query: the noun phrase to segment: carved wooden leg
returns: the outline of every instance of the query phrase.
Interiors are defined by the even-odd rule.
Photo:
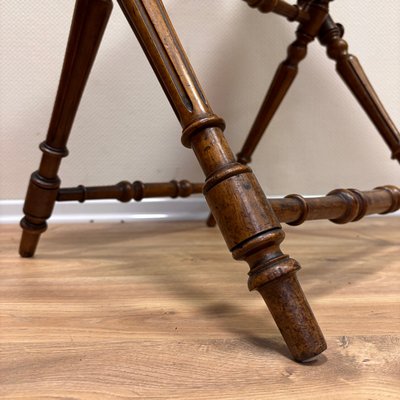
[[[306,22],[300,24],[296,32],[297,39],[288,47],[287,58],[279,66],[277,70],[259,111],[249,132],[241,150],[237,156],[239,162],[245,165],[251,162],[251,157],[254,152],[264,133],[293,83],[297,75],[299,68],[299,63],[306,57],[308,44],[314,40],[318,33],[322,24],[328,13],[328,5],[329,1],[317,5],[312,3],[306,10],[310,15],[310,19]]]
[[[67,156],[68,152],[66,146],[68,138],[80,100],[112,8],[112,0],[77,0],[76,3],[61,77],[46,140],[39,146],[43,153],[42,159],[38,170],[32,174],[27,193],[23,211],[26,216],[20,221],[23,232],[20,244],[20,255],[24,257],[30,257],[34,255],[41,233],[45,231],[47,227],[46,220],[51,216],[61,181],[57,175],[62,157]]]
[[[251,157],[255,150],[265,131],[282,102],[295,79],[297,75],[299,63],[306,57],[308,44],[313,41],[318,34],[321,27],[328,13],[330,0],[322,0],[311,3],[304,10],[308,15],[308,20],[300,24],[296,32],[297,39],[288,47],[287,58],[279,65],[265,98],[241,150],[237,156],[239,162],[246,165],[251,161]],[[276,6],[276,2],[266,1],[250,2],[247,0],[252,7],[258,6],[261,11],[265,12],[265,6],[269,12],[272,6]]]
[[[258,289],[267,304],[287,343],[295,359],[301,361],[317,355],[326,348],[326,344],[313,314],[296,279],[296,272],[300,267],[297,262],[282,253],[279,246],[285,236],[278,220],[250,168],[236,162],[223,134],[224,121],[214,114],[203,93],[161,1],[157,0],[118,0],[120,5],[144,50],[183,128],[182,144],[193,149],[206,176],[204,191],[207,201],[217,221],[226,242],[235,259],[248,261],[250,268],[249,289]]]
[[[342,26],[335,23],[329,16],[324,23],[319,36],[320,42],[327,47],[327,53],[330,58],[336,61],[336,70],[347,85],[371,120],[392,152],[392,158],[397,159],[400,163],[400,134],[379,99],[368,79],[358,60],[355,56],[348,53],[348,46],[345,40],[342,39],[343,31]]]
[[[287,58],[280,64],[256,117],[254,122],[240,151],[237,155],[237,161],[245,165],[251,162],[251,157],[275,114],[295,79],[297,75],[299,63],[306,57],[308,44],[313,41],[318,34],[320,28],[328,13],[328,5],[330,0],[313,3],[303,11],[309,14],[309,18],[305,22],[300,24],[296,32],[297,39],[288,47]],[[281,3],[274,1],[252,1],[246,0],[251,7],[258,7],[261,12],[270,12]],[[211,213],[206,221],[209,227],[215,226],[215,219]]]

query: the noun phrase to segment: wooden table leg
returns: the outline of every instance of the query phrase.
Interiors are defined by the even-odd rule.
[[[68,155],[66,146],[68,138],[79,103],[112,9],[112,0],[77,0],[76,3],[61,77],[46,140],[39,146],[43,153],[39,169],[32,174],[26,197],[23,211],[26,216],[20,221],[23,229],[19,252],[22,257],[30,257],[34,255],[41,233],[45,231],[47,227],[46,221],[51,215],[56,199],[60,184],[60,180],[57,174],[62,158]]]
[[[342,26],[335,23],[330,16],[325,21],[319,35],[320,42],[327,47],[327,53],[330,58],[336,61],[336,68],[338,73],[356,98],[365,111],[392,152],[392,158],[400,162],[400,134],[381,102],[368,79],[360,63],[356,57],[348,53],[348,44],[342,37],[344,32]]]
[[[296,32],[296,40],[288,46],[287,57],[279,66],[248,135],[240,151],[237,156],[238,161],[245,165],[251,162],[251,157],[263,135],[290,88],[296,77],[298,72],[299,63],[306,57],[308,44],[312,42],[318,34],[321,27],[329,11],[329,0],[316,3],[312,3],[304,10],[309,14],[309,19],[305,22],[300,24]]]
[[[237,156],[237,161],[245,165],[251,162],[251,158],[256,148],[290,88],[297,75],[299,63],[306,57],[308,44],[313,41],[318,34],[321,27],[329,11],[328,5],[330,0],[318,3],[312,3],[302,11],[307,14],[308,18],[300,24],[296,32],[296,39],[288,48],[287,53],[287,57],[279,66],[251,128],[241,149]],[[252,1],[246,0],[251,7],[258,7],[261,12],[271,12],[281,3],[276,1]],[[207,220],[207,226],[212,227],[216,224],[215,219],[211,213]]]
[[[294,358],[300,361],[306,360],[322,352],[326,347],[325,340],[295,276],[296,272],[300,267],[296,261],[283,254],[279,247],[284,237],[280,224],[262,190],[250,168],[236,162],[223,134],[224,121],[214,114],[198,82],[171,23],[161,0],[118,0],[121,7],[144,50],[183,128],[182,143],[187,147],[192,148],[207,178],[204,189],[204,194],[212,212],[215,217],[227,244],[235,259],[248,261],[250,268],[249,288],[258,290],[266,302]]]

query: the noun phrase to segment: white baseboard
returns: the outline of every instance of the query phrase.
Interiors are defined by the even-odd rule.
[[[203,220],[207,218],[209,210],[203,196],[193,196],[189,198],[180,198],[176,199],[166,198],[157,198],[145,199],[140,202],[136,202],[122,203],[115,200],[101,200],[89,201],[85,203],[73,202],[67,202],[57,203],[50,221],[57,223],[77,223],[100,222],[125,222],[137,220],[169,220],[173,221],[186,220]],[[23,200],[0,200],[0,224],[11,224],[18,223],[22,217]],[[388,215],[395,216],[400,216],[400,211]]]
[[[153,220],[201,220],[207,218],[209,210],[204,198],[201,196],[194,196],[189,198],[181,198],[177,199],[165,198],[160,198],[144,199],[140,202],[136,202],[122,203],[115,200],[99,200],[89,201],[85,203],[73,202],[64,202],[56,203],[54,211],[50,221],[58,223],[76,223],[99,222],[125,222],[142,219]],[[22,217],[23,200],[0,200],[0,224],[10,223],[8,224],[18,223]]]

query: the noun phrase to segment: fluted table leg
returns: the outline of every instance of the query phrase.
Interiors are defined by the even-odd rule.
[[[357,57],[348,53],[348,44],[342,37],[343,33],[343,29],[340,24],[336,24],[329,16],[324,23],[320,33],[320,40],[327,48],[327,53],[330,58],[336,61],[336,68],[338,73],[369,117],[392,152],[392,158],[400,162],[400,134],[384,107],[364,71]]]
[[[183,128],[182,143],[187,147],[192,148],[206,176],[206,181],[203,192],[227,244],[235,259],[248,261],[250,268],[249,288],[258,290],[265,300],[295,359],[301,361],[314,357],[326,348],[326,344],[313,314],[295,277],[296,272],[300,267],[296,261],[283,254],[280,247],[284,234],[277,218],[250,168],[236,162],[223,134],[224,121],[214,114],[198,82],[161,1],[157,0],[118,0],[120,5],[144,50]]]
[[[61,77],[46,140],[39,146],[43,153],[39,169],[32,174],[28,188],[23,211],[26,216],[20,221],[23,229],[19,252],[22,257],[30,257],[34,255],[41,233],[47,229],[47,219],[51,216],[56,199],[60,184],[60,180],[57,174],[62,158],[68,155],[66,144],[81,97],[112,9],[112,0],[77,0],[76,3]]]

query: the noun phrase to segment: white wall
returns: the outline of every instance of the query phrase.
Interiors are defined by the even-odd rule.
[[[117,4],[116,4],[77,116],[69,144],[70,156],[63,161],[60,173],[64,185],[89,184],[113,184],[122,179],[152,181],[188,178],[192,180],[202,180],[202,174],[192,153],[180,144],[180,128],[170,107]],[[310,46],[309,56],[301,65],[299,77],[270,127],[268,135],[262,142],[254,158],[253,168],[267,193],[272,195],[299,192],[305,194],[321,194],[337,187],[356,187],[364,190],[386,183],[400,184],[400,168],[389,156],[388,149],[334,70],[334,65],[317,41]],[[227,120],[226,133],[235,152],[239,149],[263,97],[277,65],[285,57],[287,45],[294,39],[295,24],[275,15],[263,15],[239,0],[166,0],[165,4],[207,96],[215,111]],[[74,4],[73,0],[43,1],[0,0],[0,199],[20,199],[24,196],[29,175],[38,165],[40,153],[37,147],[45,136],[57,85]],[[366,71],[395,123],[400,126],[400,3],[396,0],[386,0],[383,5],[373,0],[349,1],[339,0],[331,4],[332,17],[344,24],[351,52],[358,55]]]

